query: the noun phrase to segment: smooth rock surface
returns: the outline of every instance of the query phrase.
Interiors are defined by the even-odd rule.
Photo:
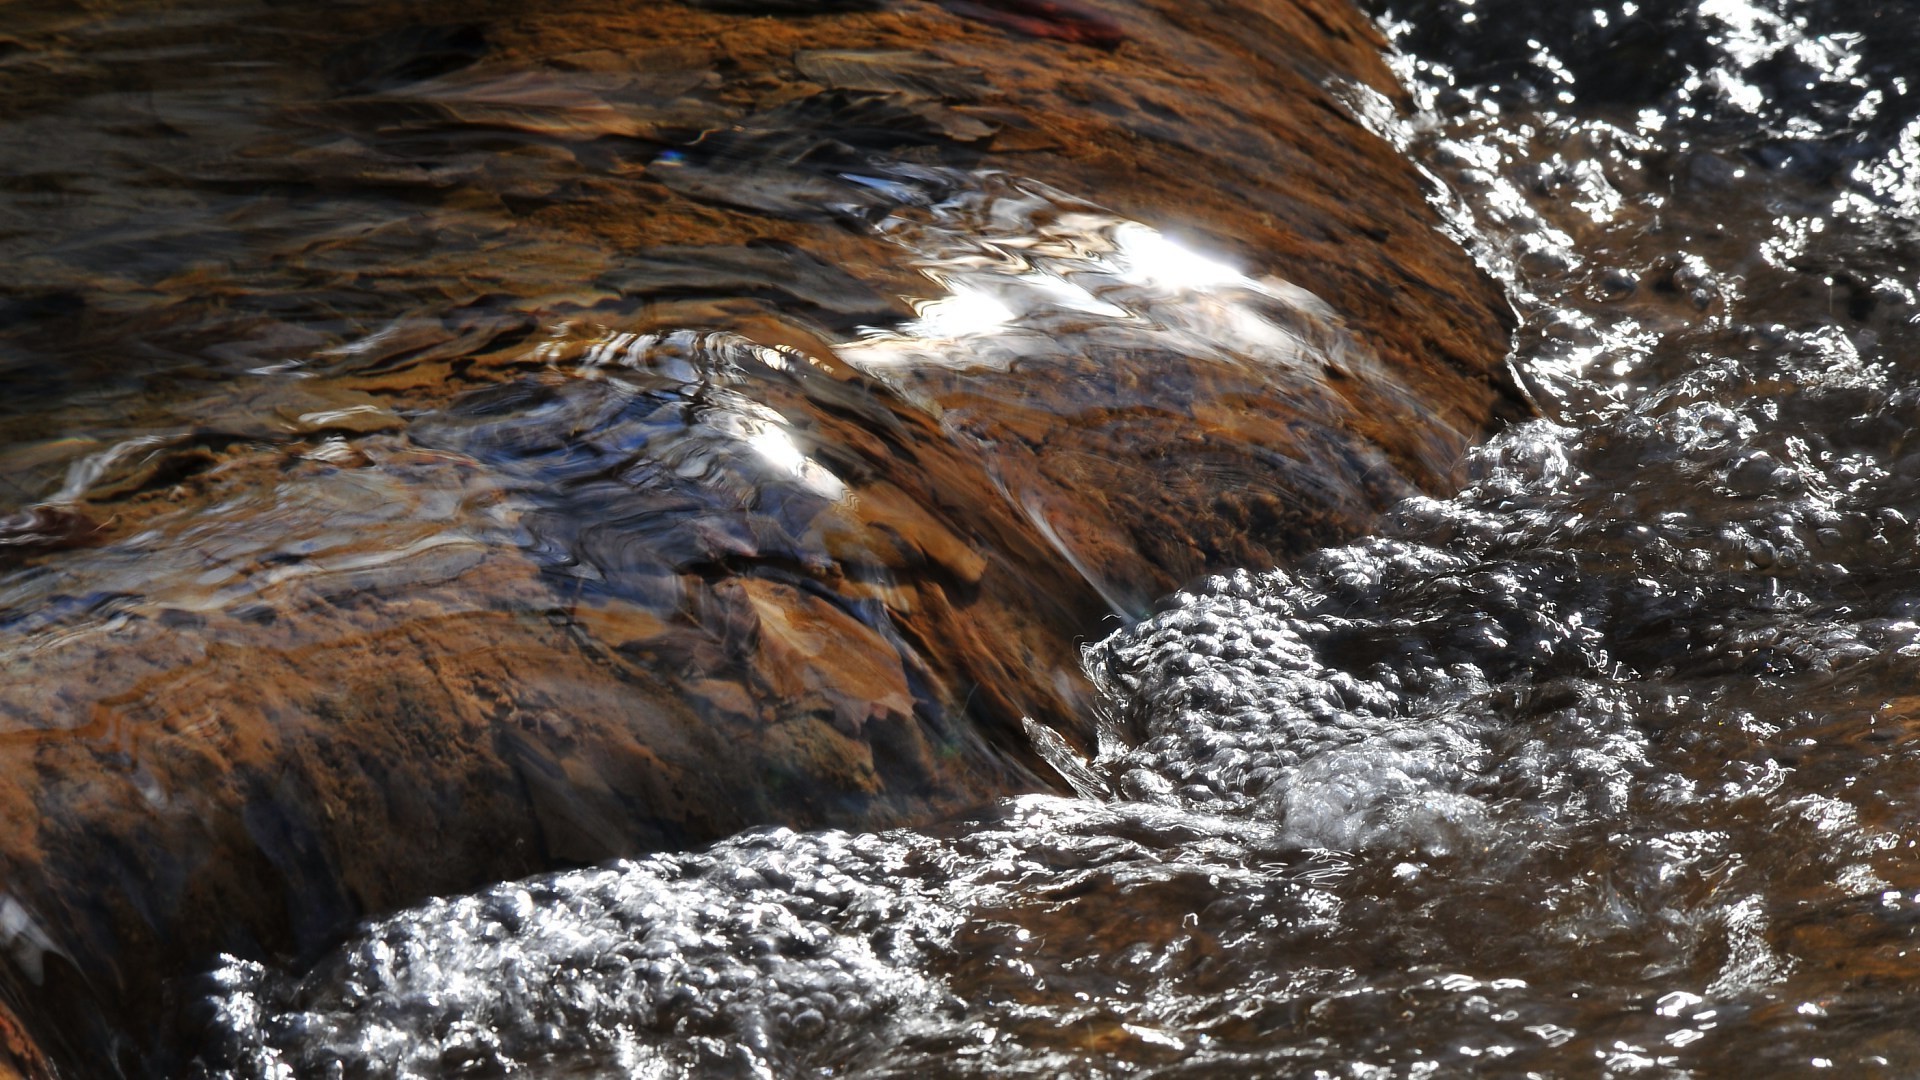
[[[277,960],[314,955],[367,915],[490,881],[710,841],[756,823],[873,828],[935,820],[1005,793],[1065,788],[1023,733],[1029,718],[1084,753],[1095,737],[1077,646],[1205,572],[1272,564],[1353,534],[1401,496],[1450,489],[1459,452],[1521,401],[1504,383],[1505,300],[1438,229],[1414,170],[1343,111],[1346,81],[1393,95],[1374,30],[1344,4],[619,4],[574,0],[528,15],[519,4],[372,4],[317,11],[216,3],[160,26],[127,11],[24,11],[0,74],[0,143],[41,148],[1,199],[0,338],[10,396],[0,407],[0,807],[0,925],[11,961],[0,972],[0,1042],[24,1073],[170,1070],[177,1011],[217,952]]]

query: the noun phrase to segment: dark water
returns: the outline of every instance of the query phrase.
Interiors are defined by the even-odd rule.
[[[1105,737],[1093,761],[1034,733],[1079,797],[1030,796],[943,828],[875,833],[760,831],[712,847],[509,884],[385,917],[305,972],[232,960],[213,975],[200,1068],[208,1076],[531,1075],[960,1076],[1913,1075],[1920,1056],[1920,442],[1914,221],[1920,216],[1920,14],[1894,3],[1611,4],[1576,10],[1482,0],[1384,12],[1422,109],[1405,116],[1358,88],[1350,105],[1428,170],[1461,241],[1505,283],[1522,318],[1513,364],[1544,414],[1475,450],[1459,496],[1403,500],[1366,540],[1308,555],[1290,569],[1218,576],[1085,652]],[[939,365],[942,342],[966,336],[1030,357],[1057,317],[1211,342],[1223,355],[1344,356],[1307,283],[1256,281],[1057,192],[968,174],[953,162],[870,180],[903,209],[871,216],[951,290],[846,355],[876,377]],[[797,450],[778,416],[678,367],[792,363],[791,355],[722,335],[561,337],[553,354],[591,375],[504,400],[607,435],[611,455],[658,427],[686,434],[658,467],[829,500],[843,479]],[[486,396],[418,428],[425,445],[484,455],[501,447]],[[505,442],[510,465],[566,450]],[[992,261],[1021,232],[1036,240],[1029,257]],[[1337,503],[1376,472],[1326,480]],[[672,563],[677,537],[658,537],[645,558]],[[648,380],[691,388],[661,407]],[[16,953],[35,940],[8,920]],[[818,310],[859,307],[836,292]]]

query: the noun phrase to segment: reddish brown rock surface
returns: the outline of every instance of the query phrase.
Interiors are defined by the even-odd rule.
[[[1275,562],[1354,532],[1395,497],[1446,488],[1459,449],[1521,405],[1503,385],[1504,300],[1436,229],[1413,170],[1344,113],[1333,89],[1345,78],[1394,94],[1365,20],[1337,2],[985,4],[696,5],[430,3],[264,14],[248,56],[277,66],[271,106],[187,107],[187,75],[133,63],[110,78],[153,83],[157,125],[191,136],[168,156],[123,122],[74,127],[66,154],[98,164],[108,186],[178,185],[176,239],[113,249],[59,216],[26,230],[0,341],[26,355],[62,358],[61,384],[5,406],[0,461],[24,493],[0,524],[1,923],[11,957],[0,984],[0,1045],[28,1075],[48,1070],[34,1043],[77,1073],[171,1068],[193,976],[220,950],[285,957],[316,950],[372,911],[545,868],[703,842],[761,822],[870,827],[929,820],[999,794],[1060,783],[1020,734],[1025,716],[1090,749],[1077,645],[1202,572]],[[0,68],[9,123],[31,127],[110,84],[76,24],[47,16],[21,35],[30,62]],[[1010,312],[1012,331],[938,333],[926,305],[971,275],[1024,296],[1054,279],[994,267],[995,254],[1082,282],[1145,321],[1067,310]],[[1191,294],[1092,270],[1130,219],[1253,274]]]

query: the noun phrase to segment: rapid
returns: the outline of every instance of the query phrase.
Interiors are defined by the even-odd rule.
[[[205,1076],[1545,1076],[1912,1075],[1920,1055],[1920,339],[1915,222],[1920,219],[1920,25],[1903,6],[1862,0],[1624,0],[1547,7],[1510,0],[1440,0],[1380,10],[1417,109],[1348,87],[1351,110],[1425,169],[1455,237],[1504,285],[1520,318],[1510,363],[1539,410],[1471,452],[1457,496],[1403,498],[1363,540],[1201,581],[1084,650],[1102,737],[1091,758],[1035,727],[1037,746],[1077,794],[1022,796],[940,827],[876,832],[756,830],[712,846],[498,885],[378,918],[306,971],[231,959],[209,981],[198,1070]],[[1020,300],[1115,328],[1170,326],[1246,353],[1247,304],[1294,312],[1281,348],[1341,349],[1303,281],[1256,281],[1207,260],[1174,284],[1128,282],[1127,242],[1158,235],[1054,191],[994,177],[958,194],[947,172],[866,180],[901,206],[883,228],[982,301],[921,314],[918,325],[848,343],[844,359],[882,379],[939,363],[928,340],[1047,333]],[[695,349],[744,364],[728,341],[659,338],[579,345],[603,374],[654,378]],[[802,496],[837,482],[795,460],[784,480]],[[578,409],[621,408],[601,379],[571,391]],[[1025,250],[1013,266],[971,256]],[[450,441],[485,418],[448,421]]]

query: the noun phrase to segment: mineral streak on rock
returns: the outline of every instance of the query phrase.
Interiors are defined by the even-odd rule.
[[[0,340],[61,374],[4,405],[0,547],[0,883],[7,909],[1,1028],[23,1071],[41,1070],[20,1030],[78,1071],[168,1070],[182,978],[222,951],[270,960],[314,954],[364,916],[498,879],[712,840],[753,824],[877,827],[930,820],[1007,792],[1063,787],[1021,734],[1029,716],[1084,753],[1095,741],[1076,643],[1201,573],[1272,562],[1350,535],[1402,494],[1448,489],[1459,450],[1520,403],[1502,384],[1503,300],[1435,228],[1414,171],[1341,111],[1329,86],[1346,78],[1395,94],[1364,19],[1321,0],[1076,4],[641,4],[567,0],[528,20],[513,4],[424,4],[261,15],[278,30],[205,47],[282,73],[260,98],[209,105],[172,65],[89,66],[81,45],[52,86],[32,63],[0,68],[9,124],[103,186],[195,192],[173,211],[86,232],[61,214],[19,218],[20,281],[0,303]],[[62,96],[107,86],[152,82],[142,124],[63,117]],[[233,189],[273,191],[285,213],[221,201]]]

